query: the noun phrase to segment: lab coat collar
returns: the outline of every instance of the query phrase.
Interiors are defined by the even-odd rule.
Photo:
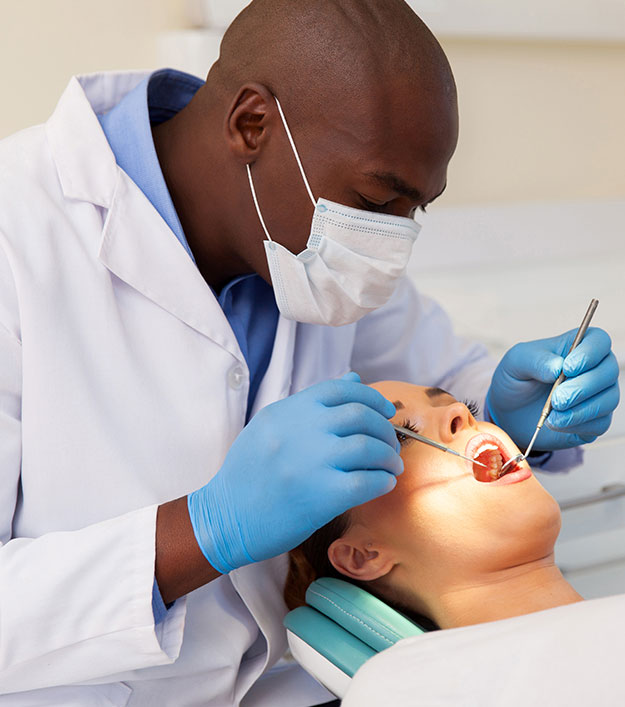
[[[113,196],[103,230],[99,254],[100,261],[119,278],[167,311],[197,331],[213,340],[245,366],[245,360],[233,331],[214,294],[185,250],[159,214],[133,181],[119,168]]]
[[[46,127],[62,190],[66,198],[91,202],[108,210],[103,229],[99,253],[100,261],[119,278],[186,324],[214,341],[245,365],[245,360],[234,334],[216,298],[193,262],[165,222],[142,192],[117,164],[96,115],[111,108],[148,75],[145,71],[97,74],[72,78]]]
[[[46,124],[46,132],[56,166],[62,190],[66,198],[88,201],[106,208],[110,206],[116,182],[118,167],[107,140],[100,126],[96,114],[108,111],[127,93],[149,74],[149,72],[132,72],[108,73],[73,76],[61,97],[54,112]]]

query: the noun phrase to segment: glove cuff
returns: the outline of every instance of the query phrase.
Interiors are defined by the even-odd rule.
[[[234,537],[228,531],[231,509],[220,509],[213,501],[210,484],[188,495],[187,500],[189,515],[196,539],[203,554],[212,567],[222,574],[227,574],[241,566],[254,562],[242,545],[240,538]],[[239,552],[236,551],[234,545],[239,545]]]

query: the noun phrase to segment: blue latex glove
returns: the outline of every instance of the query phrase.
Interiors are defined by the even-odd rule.
[[[344,511],[392,490],[403,467],[396,435],[388,419],[395,414],[395,407],[378,392],[362,384],[358,375],[351,372],[341,379],[321,383],[262,409],[241,432],[230,449],[221,469],[208,484],[188,497],[189,514],[197,541],[208,562],[222,574],[244,565],[272,557],[293,548],[319,528]]]
[[[552,398],[552,410],[537,438],[534,450],[554,450],[576,446],[593,441],[609,428],[613,412],[619,402],[618,363],[611,349],[611,339],[603,329],[589,328],[583,340],[573,352],[564,358],[578,330],[572,330],[560,336],[516,345],[506,353],[494,374],[487,397],[487,408],[493,421],[510,435],[520,449],[524,451],[533,434],[552,385],[563,370],[567,378],[556,390]]]

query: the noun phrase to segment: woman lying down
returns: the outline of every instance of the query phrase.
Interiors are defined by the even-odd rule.
[[[444,629],[504,619],[583,600],[562,576],[554,561],[554,545],[561,526],[560,507],[535,478],[526,462],[522,462],[514,471],[498,478],[501,465],[520,452],[508,436],[496,425],[475,420],[476,411],[441,390],[397,382],[380,382],[372,386],[396,405],[397,413],[392,422],[409,428],[486,464],[486,469],[399,434],[405,468],[392,492],[340,515],[291,552],[285,598],[290,609],[303,604],[307,586],[318,576],[332,576],[352,581],[427,627]]]

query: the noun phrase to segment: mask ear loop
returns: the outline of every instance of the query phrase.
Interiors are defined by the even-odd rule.
[[[249,162],[246,166],[249,182],[253,199],[254,204],[261,224],[264,231],[269,241],[273,242],[265,223],[260,209],[257,197],[252,178],[250,165]]]
[[[290,144],[298,165],[302,177],[314,209],[316,206],[316,202],[305,173],[296,147],[281,106],[279,100],[274,96],[278,109],[283,124]],[[260,209],[252,178],[250,165],[249,162],[246,166],[249,182],[254,204],[262,227],[269,241],[273,242],[265,223]]]
[[[316,207],[316,202],[305,173],[296,147],[281,106],[280,102],[276,96],[274,96],[278,109],[281,118],[288,138],[304,182],[311,201],[314,207]]]

